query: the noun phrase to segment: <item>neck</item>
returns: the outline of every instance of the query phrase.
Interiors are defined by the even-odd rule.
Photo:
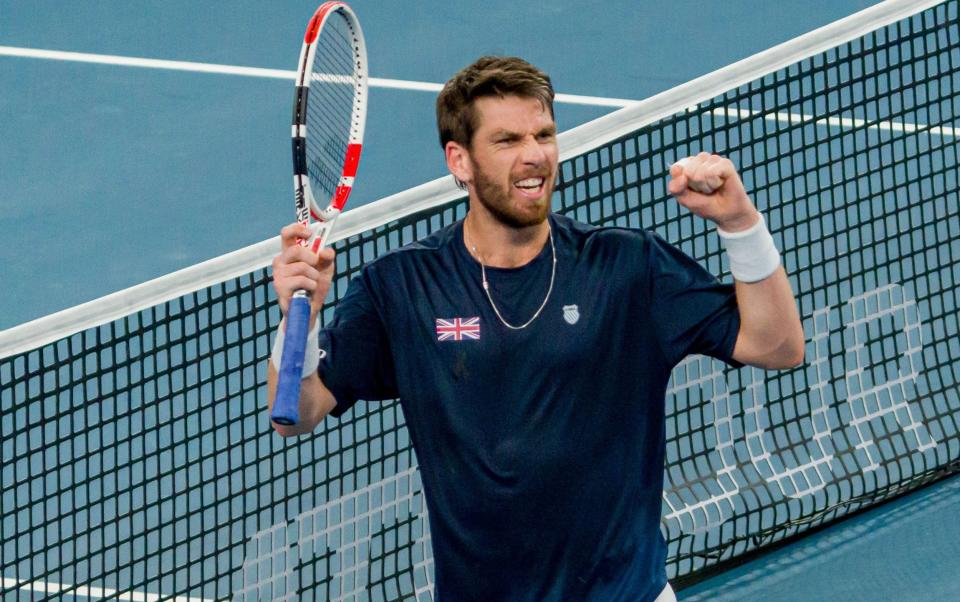
[[[472,207],[464,221],[464,243],[467,249],[475,259],[489,267],[510,268],[522,266],[534,259],[542,250],[549,237],[549,225],[548,220],[528,227],[518,228],[504,224],[482,209]]]

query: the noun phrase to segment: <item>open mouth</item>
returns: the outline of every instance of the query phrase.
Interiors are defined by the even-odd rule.
[[[530,177],[514,182],[514,187],[520,191],[525,196],[534,198],[542,195],[546,181],[544,177],[540,176],[536,177]]]

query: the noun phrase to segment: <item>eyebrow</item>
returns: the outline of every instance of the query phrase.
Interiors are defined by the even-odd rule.
[[[506,138],[516,138],[522,136],[522,134],[515,131],[504,129],[499,129],[492,132],[491,131],[490,138],[494,139],[503,137]],[[547,134],[554,135],[558,132],[555,124],[551,124],[543,127],[536,132],[536,135],[540,135]]]

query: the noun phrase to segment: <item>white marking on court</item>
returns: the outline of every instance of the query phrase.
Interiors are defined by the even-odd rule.
[[[907,444],[916,451],[922,453],[937,447],[938,442],[927,429],[922,412],[918,409],[917,380],[923,372],[922,355],[923,350],[922,329],[916,300],[898,284],[893,283],[850,298],[846,304],[852,309],[852,317],[845,321],[846,353],[854,367],[846,371],[847,404],[851,412],[849,423],[855,429],[860,440],[856,448],[863,451],[869,462],[863,470],[869,472],[881,468],[884,458],[875,440],[871,422],[889,416],[912,438]],[[897,368],[899,375],[880,383],[874,381],[874,367],[869,347],[878,342],[870,340],[877,337],[867,332],[866,324],[884,318],[891,318],[895,327],[899,327],[907,346],[901,353]],[[863,358],[872,363],[865,368]]]
[[[157,59],[17,47],[0,46],[0,56],[68,61],[131,67],[147,68],[289,80],[295,79],[296,71],[230,65]],[[818,125],[848,129],[859,127],[908,133],[923,132],[934,135],[957,137],[957,128],[949,126],[934,126],[889,120],[873,123],[857,118],[831,117],[821,118],[803,114],[779,112],[763,115],[764,119],[789,123],[801,123],[813,120]],[[637,104],[637,100],[569,94],[557,94],[555,100],[559,103],[616,108]],[[379,88],[438,93],[442,88],[442,84],[429,82],[370,77],[368,81],[371,87]],[[733,119],[742,119],[762,114],[760,112],[732,107],[715,109],[711,112],[718,117]]]
[[[696,487],[686,482],[675,482],[671,471],[666,472],[662,499],[670,510],[662,517],[665,522],[676,521],[684,533],[705,532],[726,523],[736,510],[734,499],[740,496],[740,488],[736,477],[738,470],[732,424],[733,410],[722,364],[705,356],[690,355],[675,367],[670,385],[666,392],[668,397],[677,396],[686,389],[693,390],[699,389],[704,400],[710,399],[714,417],[713,424],[716,434],[715,456],[719,459],[721,466],[716,469],[707,491],[720,490],[708,497],[689,504],[683,498],[685,493],[690,493]]]
[[[417,599],[432,600],[433,582],[433,560],[428,516],[418,470],[415,466],[299,514],[291,520],[280,522],[255,533],[247,542],[247,549],[242,566],[242,588],[234,591],[233,600],[258,600],[267,597],[274,600],[295,600],[299,576],[295,575],[301,564],[317,563],[323,558],[324,568],[317,574],[329,580],[324,593],[333,601],[350,602],[368,599],[366,593],[371,586],[370,579],[382,578],[384,566],[394,561],[379,554],[376,540],[384,537],[383,533],[409,518],[414,518],[423,530],[410,549],[411,573],[420,577],[415,593]]]
[[[872,122],[861,118],[833,117],[819,117],[798,113],[779,112],[775,113],[766,113],[733,107],[717,108],[711,112],[715,116],[730,119],[746,119],[756,116],[762,116],[765,120],[786,123],[801,123],[812,122],[818,126],[846,129],[863,128],[905,133],[924,132],[928,134],[949,137],[957,137],[957,129],[949,126],[939,126],[931,127],[930,125],[886,120]]]
[[[107,588],[92,587],[41,581],[21,581],[15,578],[1,577],[0,581],[4,589],[16,589],[49,594],[63,593],[76,596],[100,599],[109,597],[121,600],[137,602],[158,602],[162,600],[170,600],[174,602],[215,602],[211,600],[197,597],[181,596],[173,597],[157,594],[134,591],[123,591]]]
[[[766,372],[755,368],[748,368],[743,372],[752,379],[744,388],[742,399],[744,418],[746,425],[746,447],[754,466],[767,483],[775,484],[784,498],[804,498],[824,488],[828,481],[833,455],[827,453],[822,444],[817,451],[820,457],[812,457],[811,450],[804,445],[789,449],[781,449],[774,434],[769,431],[773,426],[769,417],[770,410],[767,406]],[[801,450],[807,452],[797,459]],[[791,462],[797,462],[797,466],[789,467]],[[773,450],[768,449],[768,444],[773,445]]]
[[[28,48],[0,46],[0,55],[24,58],[44,59],[132,67],[159,69],[277,79],[293,80],[296,76],[296,71],[182,61],[156,59]],[[371,87],[437,93],[442,89],[442,84],[437,83],[370,77],[368,81]],[[556,94],[556,101],[560,103],[621,108],[637,102],[635,100],[566,94]]]

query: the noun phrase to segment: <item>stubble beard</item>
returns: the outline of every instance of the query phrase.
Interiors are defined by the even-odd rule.
[[[513,228],[520,229],[541,224],[549,214],[554,183],[550,176],[545,176],[544,189],[544,196],[545,200],[541,206],[536,207],[536,211],[532,213],[518,211],[511,205],[510,192],[494,179],[490,177],[474,162],[472,165],[474,176],[473,182],[476,195],[479,201],[494,218],[503,224]]]

